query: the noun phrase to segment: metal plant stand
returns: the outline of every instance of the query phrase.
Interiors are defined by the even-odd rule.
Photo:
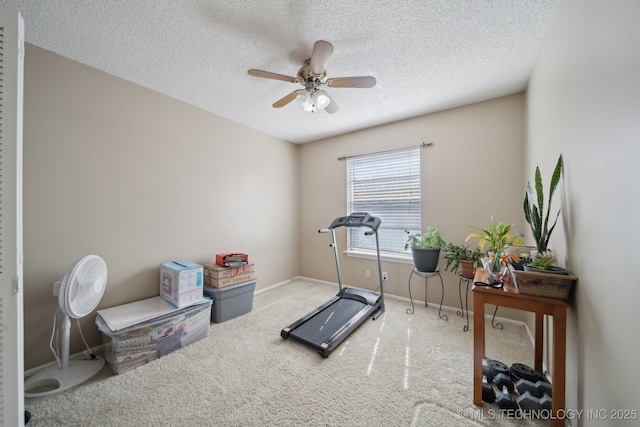
[[[504,325],[500,322],[494,322],[496,314],[498,310],[498,306],[496,306],[492,317],[491,324],[494,329],[503,329],[504,327]]]
[[[408,284],[409,294],[411,302],[412,307],[406,309],[406,314],[414,314],[415,309],[411,292],[411,279],[414,273],[425,279],[425,306],[427,306],[427,290],[428,278],[436,277],[437,276],[440,280],[442,292],[441,295],[441,300],[439,310],[439,317],[444,320],[448,322],[448,316],[441,313],[443,303],[444,293],[444,285],[443,280],[438,269],[432,272],[422,272],[417,270],[415,266],[413,266],[411,271]]]
[[[466,325],[463,326],[463,331],[469,331],[469,322],[468,299],[469,284],[474,280],[471,278],[464,277],[460,271],[459,274],[460,277],[459,282],[459,291],[460,305],[461,309],[456,312],[457,316],[464,318],[465,316],[465,310],[466,312]],[[504,325],[500,322],[496,322],[495,319],[498,310],[498,306],[496,306],[492,317],[491,324],[494,329],[503,329]],[[462,294],[461,289],[466,282],[466,290],[464,306],[463,307]]]
[[[461,272],[457,274],[460,276],[459,283],[459,287],[460,309],[455,313],[460,317],[465,318],[465,310],[466,312],[466,325],[462,327],[464,332],[469,331],[469,319],[468,302],[468,298],[469,286],[473,279],[463,276]],[[462,289],[464,283],[466,283],[465,303],[463,307],[461,288]]]

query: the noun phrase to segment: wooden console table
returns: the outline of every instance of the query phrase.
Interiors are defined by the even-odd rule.
[[[552,390],[552,426],[564,426],[565,386],[566,354],[566,316],[567,302],[558,299],[520,294],[508,275],[503,288],[494,288],[486,286],[473,286],[474,308],[474,388],[473,403],[477,406],[482,406],[482,366],[485,355],[485,319],[484,304],[490,304],[517,309],[535,313],[534,369],[542,373],[543,343],[544,334],[543,319],[545,314],[553,316],[553,321]],[[477,268],[473,282],[485,282],[485,275],[482,268]]]

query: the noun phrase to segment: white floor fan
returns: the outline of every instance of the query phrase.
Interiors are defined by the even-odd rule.
[[[59,309],[63,315],[58,331],[60,342],[59,351],[55,349],[53,343],[57,325],[58,313],[54,316],[54,322],[51,345],[57,364],[46,368],[25,380],[24,386],[25,392],[25,397],[38,397],[64,391],[81,383],[92,377],[100,371],[104,365],[104,359],[91,355],[91,359],[77,359],[69,360],[69,354],[71,318],[79,319],[89,314],[96,308],[104,293],[107,281],[107,269],[106,264],[102,258],[96,255],[88,255],[73,263],[67,270],[62,280],[54,284],[53,294],[58,297]]]

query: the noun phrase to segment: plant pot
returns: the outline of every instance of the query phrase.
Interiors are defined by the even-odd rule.
[[[463,277],[470,279],[473,279],[475,275],[474,262],[474,261],[465,260],[461,260],[460,263],[461,268]]]
[[[412,248],[412,253],[414,264],[416,268],[419,272],[435,272],[436,270],[439,259],[440,249],[438,248],[434,249]]]
[[[524,271],[525,271],[541,273],[548,274],[559,274],[564,275],[568,274],[567,270],[561,267],[552,265],[547,269],[545,270],[538,269],[526,264],[522,266]]]
[[[578,278],[570,273],[566,274],[550,274],[547,272],[540,272],[512,270],[513,281],[518,289],[519,293],[529,295],[546,297],[550,298],[566,300],[569,296],[572,289],[577,281]]]

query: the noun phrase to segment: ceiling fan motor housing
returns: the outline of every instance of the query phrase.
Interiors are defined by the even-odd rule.
[[[317,89],[319,85],[326,83],[327,74],[325,70],[322,74],[314,74],[311,70],[310,63],[310,59],[307,59],[304,64],[299,70],[297,74],[297,78],[300,83],[304,85],[308,89]]]

